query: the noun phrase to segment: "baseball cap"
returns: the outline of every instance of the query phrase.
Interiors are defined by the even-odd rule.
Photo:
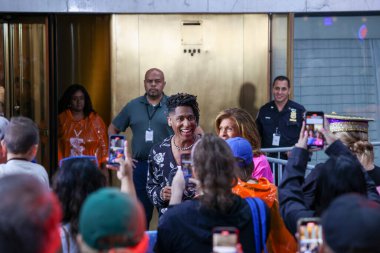
[[[240,159],[244,162],[244,166],[247,166],[253,163],[253,156],[252,147],[248,140],[244,138],[240,137],[233,137],[235,138],[230,138],[226,140],[227,143],[230,147],[234,156],[235,157]]]
[[[329,124],[329,129],[332,133],[339,132],[363,132],[368,133],[369,124],[369,121],[374,121],[374,119],[370,118],[346,115],[339,115],[333,112],[334,113],[329,114],[325,114],[325,118],[326,118]]]
[[[377,203],[367,199],[366,197],[358,194],[346,194],[335,199],[322,216],[322,224],[325,240],[329,247],[336,253],[343,253],[350,252],[350,250],[357,250],[354,252],[361,252],[360,250],[367,252],[380,252],[379,241],[380,243],[380,235],[379,231],[380,225],[380,205]]]
[[[138,201],[127,194],[121,192],[115,188],[103,188],[89,195],[85,201],[81,209],[79,219],[79,231],[87,245],[98,250],[102,250],[116,248],[127,248],[133,252],[145,252],[149,243],[148,237],[145,233],[146,224],[144,211],[141,205]]]

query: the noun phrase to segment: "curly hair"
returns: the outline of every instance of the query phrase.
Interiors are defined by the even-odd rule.
[[[168,111],[169,113],[174,112],[177,107],[182,106],[187,106],[191,107],[193,112],[196,119],[197,125],[199,122],[200,112],[197,101],[197,97],[193,95],[185,93],[177,93],[177,94],[170,96],[167,101],[167,105]]]
[[[63,216],[62,223],[70,223],[70,232],[74,237],[74,239],[78,232],[79,211],[84,201],[88,195],[102,187],[106,186],[106,179],[95,163],[87,159],[77,158],[73,158],[73,159],[66,161],[59,170],[54,179],[53,186],[53,190],[56,194],[62,206]]]
[[[229,108],[220,112],[217,116],[215,122],[215,131],[219,134],[220,129],[219,129],[221,122],[225,119],[230,118],[234,120],[238,126],[239,132],[241,136],[249,141],[252,147],[254,156],[256,157],[261,155],[263,153],[260,151],[261,147],[261,140],[255,121],[251,115],[245,110],[240,108]]]
[[[92,105],[91,99],[85,87],[79,84],[71,84],[65,91],[60,99],[58,103],[58,113],[62,113],[64,111],[68,109],[70,109],[70,105],[72,97],[77,91],[81,91],[84,94],[85,102],[83,111],[86,118],[87,117],[89,116],[91,112],[95,112]]]
[[[333,134],[340,139],[351,151],[354,155],[355,154],[358,159],[363,166],[366,167],[366,165],[375,163],[374,162],[374,149],[373,145],[369,142],[368,135],[368,133],[362,132],[337,132]]]
[[[213,134],[208,133],[203,136],[196,144],[193,149],[192,154],[194,169],[204,194],[200,200],[201,204],[207,208],[215,210],[226,214],[233,203],[233,194],[231,190],[237,183],[236,168],[236,162],[228,145],[224,140]]]

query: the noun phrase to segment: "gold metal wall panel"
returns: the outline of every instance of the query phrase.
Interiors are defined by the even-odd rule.
[[[240,107],[245,109],[252,114],[255,118],[260,107],[267,102],[270,96],[268,92],[268,86],[270,82],[269,61],[269,22],[268,15],[264,14],[257,14],[255,15],[244,15],[244,53],[243,51],[244,59],[244,83],[240,88],[240,96],[239,103]]]
[[[201,113],[201,126],[208,132],[214,132],[213,124],[218,111],[230,107],[245,107],[252,113],[268,99],[267,87],[268,83],[268,15],[239,14],[235,15],[112,15],[112,23],[112,116],[115,116],[128,101],[144,93],[143,81],[145,70],[156,66],[164,71],[167,84],[164,92],[169,95],[179,92],[187,92],[198,96]],[[182,27],[183,21],[201,21],[201,29],[196,29],[198,44],[182,43],[184,37]],[[186,34],[187,39],[190,34]]]

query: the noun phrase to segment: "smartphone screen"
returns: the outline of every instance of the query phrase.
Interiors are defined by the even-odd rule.
[[[213,253],[235,253],[237,249],[237,245],[239,241],[239,236],[238,229],[234,227],[217,227],[213,229]]]
[[[303,218],[305,219],[300,219],[298,222],[298,229],[299,253],[306,253],[319,252],[319,248],[323,241],[322,236],[322,229],[319,218]]]
[[[324,144],[324,140],[322,135],[319,130],[323,128],[324,124],[324,113],[322,112],[307,112],[306,115],[306,130],[308,135],[307,146],[310,148],[323,148]]]
[[[186,179],[192,177],[192,167],[191,154],[181,154],[181,167],[183,174],[185,178]]]
[[[111,164],[119,165],[118,164],[115,160],[115,159],[120,158],[125,158],[124,150],[125,140],[125,136],[121,135],[111,135],[109,139],[109,158],[108,162]]]

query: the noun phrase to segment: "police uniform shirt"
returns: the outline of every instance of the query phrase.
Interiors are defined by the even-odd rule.
[[[263,148],[283,147],[287,147],[292,146],[298,141],[299,135],[302,125],[303,117],[305,110],[303,106],[290,100],[289,99],[287,103],[281,112],[279,112],[276,105],[274,101],[269,102],[260,108],[256,121],[258,129],[260,133]],[[279,146],[273,146],[273,134],[276,134],[280,136]]]

